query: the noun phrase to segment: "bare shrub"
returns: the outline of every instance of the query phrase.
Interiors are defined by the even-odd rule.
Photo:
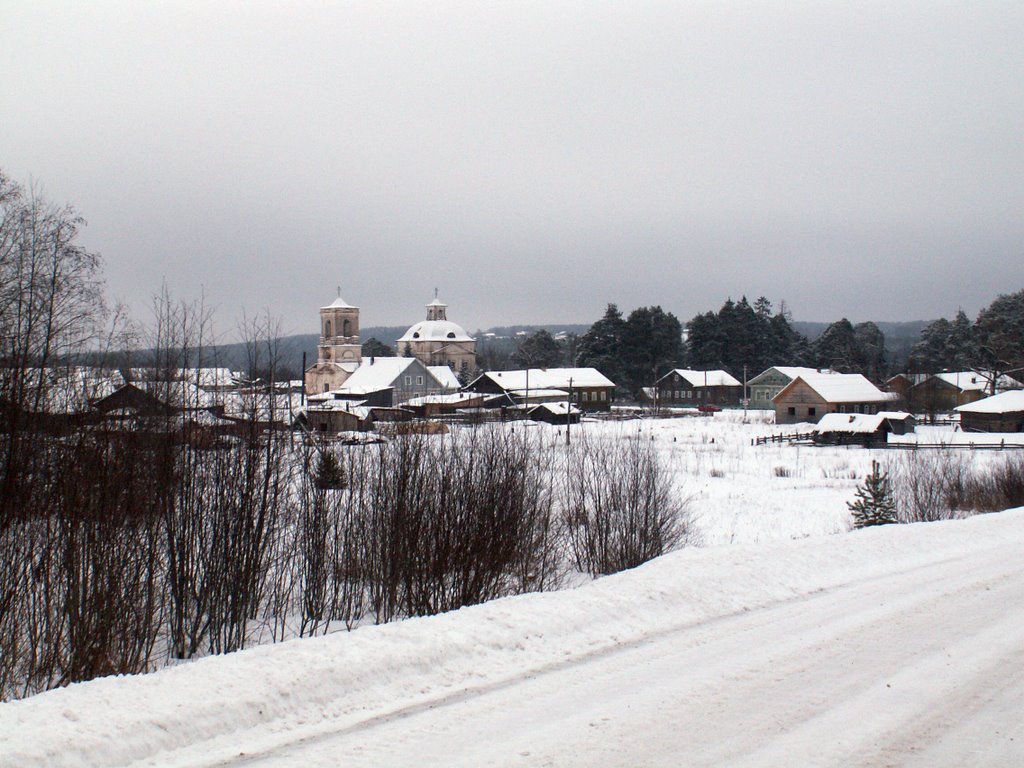
[[[915,522],[926,522],[959,517],[958,510],[962,508],[959,500],[963,498],[968,474],[968,467],[962,455],[950,450],[930,451],[902,451],[888,468],[899,521],[904,523]]]
[[[788,478],[792,476],[793,472],[789,467],[781,466],[775,466],[773,469],[773,474],[775,477]]]
[[[1024,456],[1016,454],[1000,459],[988,467],[974,467],[965,479],[964,485],[957,500],[959,508],[975,512],[993,512],[1024,505]]]
[[[682,497],[672,474],[662,463],[656,450],[649,442],[631,436],[610,442],[581,439],[567,452],[562,501],[570,553],[579,569],[593,575],[605,575],[634,567],[661,555],[684,542],[689,532],[689,520],[686,500]]]

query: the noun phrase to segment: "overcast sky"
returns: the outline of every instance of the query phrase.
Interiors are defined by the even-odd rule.
[[[998,294],[1024,289],[1024,2],[750,2],[746,3],[368,2],[57,2],[0,0],[0,167],[18,181],[38,180],[49,198],[74,204],[89,222],[81,242],[104,255],[109,292],[142,314],[162,280],[182,299],[204,295],[220,307],[219,322],[228,328],[243,311],[271,310],[289,332],[316,332],[318,307],[331,301],[339,284],[345,299],[362,307],[363,325],[409,324],[421,318],[436,285],[451,317],[471,330],[499,323],[593,322],[611,301],[626,309],[657,303],[684,320],[743,294],[785,301],[797,320],[931,319],[964,308],[972,317]]]

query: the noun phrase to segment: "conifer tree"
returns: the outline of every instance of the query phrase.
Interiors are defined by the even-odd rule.
[[[881,471],[879,463],[873,460],[871,474],[865,477],[864,483],[858,486],[856,493],[856,501],[846,503],[852,514],[855,528],[897,523],[895,504],[888,474]]]
[[[336,456],[330,450],[324,449],[318,452],[318,459],[314,474],[314,482],[317,488],[324,489],[341,489],[347,486],[345,474]]]

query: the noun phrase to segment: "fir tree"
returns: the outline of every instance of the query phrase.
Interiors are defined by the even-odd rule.
[[[347,486],[345,475],[336,456],[330,451],[325,449],[318,452],[318,459],[314,474],[314,482],[317,488],[324,489],[341,489]]]
[[[865,477],[864,483],[857,487],[856,501],[846,503],[852,514],[855,528],[896,523],[897,519],[894,499],[887,473],[881,471],[879,463],[873,460],[871,474]]]

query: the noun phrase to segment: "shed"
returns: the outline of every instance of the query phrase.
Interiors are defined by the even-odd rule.
[[[961,415],[961,429],[966,432],[992,432],[1011,433],[1024,432],[1024,390],[1011,390],[968,404],[960,406],[955,409]]]
[[[875,414],[854,414],[830,413],[822,416],[814,431],[814,438],[815,443],[838,444],[856,444],[868,446],[880,442],[885,442],[889,433],[900,435],[912,433],[916,425],[914,417],[906,412],[882,411]]]
[[[553,424],[579,423],[581,418],[581,411],[576,406],[564,402],[550,402],[542,403],[531,408],[527,412],[528,417],[533,420]]]

